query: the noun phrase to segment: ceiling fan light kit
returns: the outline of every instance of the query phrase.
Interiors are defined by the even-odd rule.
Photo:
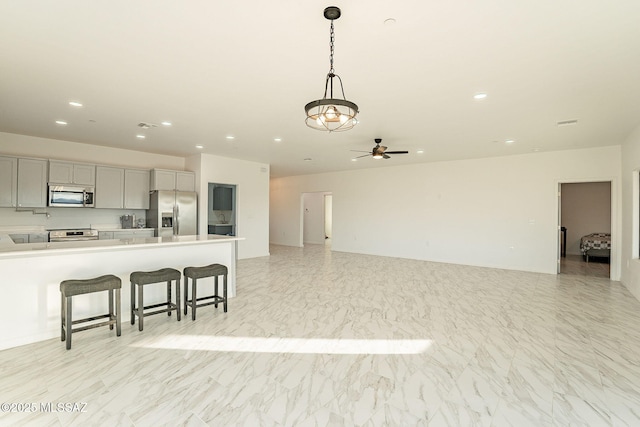
[[[385,146],[381,146],[382,138],[377,138],[373,141],[375,141],[376,145],[371,151],[364,155],[356,157],[351,160],[359,159],[357,158],[372,156],[372,158],[377,160],[382,159],[387,159],[391,158],[388,154],[408,154],[408,151],[386,151],[387,147]]]
[[[341,12],[339,7],[331,6],[324,9],[324,17],[331,21],[330,30],[330,68],[325,81],[325,89],[323,98],[318,100],[311,101],[305,105],[305,112],[307,116],[305,122],[307,126],[317,130],[332,132],[338,132],[352,129],[358,123],[356,116],[358,113],[358,106],[354,103],[346,99],[341,78],[334,71],[333,61],[334,53],[334,26],[333,21],[341,16]],[[334,78],[336,81],[336,89],[339,84],[339,92],[337,95],[341,94],[343,98],[334,98]]]

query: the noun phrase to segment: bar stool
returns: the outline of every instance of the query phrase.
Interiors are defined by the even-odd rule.
[[[178,270],[171,268],[164,268],[159,270],[147,272],[139,271],[132,272],[130,275],[131,289],[131,325],[135,324],[135,316],[138,315],[138,327],[139,331],[143,331],[143,317],[166,312],[169,317],[174,309],[177,314],[177,320],[181,321],[180,306],[180,284],[181,274]],[[166,282],[167,290],[167,298],[166,302],[145,306],[143,300],[143,290],[145,285]],[[171,287],[174,280],[176,281],[176,304],[172,303],[171,298]],[[145,312],[145,310],[156,308],[166,306],[165,308],[151,312]],[[137,309],[135,294],[136,284],[138,293]]]
[[[196,319],[196,308],[214,304],[217,309],[219,303],[223,303],[224,308],[224,312],[227,312],[227,284],[228,270],[226,266],[219,264],[212,264],[207,266],[197,267],[186,267],[183,272],[185,278],[184,289],[184,314],[187,315],[187,306],[190,306],[192,311],[192,320]],[[214,277],[215,282],[213,295],[198,298],[196,289],[197,278]],[[218,277],[223,275],[223,296],[218,296]],[[192,278],[191,295],[191,299],[188,298],[188,286],[189,278]],[[197,304],[198,301],[204,301],[206,300],[213,300],[207,303]]]
[[[121,336],[121,282],[120,278],[114,275],[104,275],[93,279],[75,280],[65,280],[60,283],[61,301],[61,341],[66,341],[66,350],[71,349],[72,333],[107,325],[112,329],[115,323],[117,336]],[[108,291],[109,305],[109,313],[102,315],[85,318],[77,320],[72,320],[72,297],[78,295],[92,293],[102,291]],[[97,320],[103,318],[107,318],[110,320],[73,329],[73,325]],[[115,292],[115,312],[114,309],[114,290]]]

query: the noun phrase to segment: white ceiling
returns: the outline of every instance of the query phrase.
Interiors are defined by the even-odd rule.
[[[495,156],[620,144],[640,120],[640,0],[541,0],[535,1],[489,0],[416,1],[348,0],[205,1],[131,0],[87,1],[0,0],[0,131],[181,156],[202,152],[271,164],[272,177],[446,160]],[[328,134],[305,127],[303,105],[322,96],[329,63],[329,22],[322,15],[325,6],[340,6],[343,16],[335,22],[335,71],[343,80],[347,98],[360,106],[360,123],[352,131]],[[410,154],[379,160],[364,158],[352,163],[353,150],[370,150],[377,136],[392,150],[410,150]],[[136,139],[140,121],[159,125],[143,132],[147,139]],[[557,121],[578,119],[577,125],[558,127]],[[67,105],[73,99],[85,104],[81,109]],[[480,102],[472,96],[483,91],[489,96]],[[54,120],[67,120],[68,126],[56,125]],[[173,123],[169,128],[159,124],[165,119]],[[383,23],[389,18],[397,20],[393,25]]]

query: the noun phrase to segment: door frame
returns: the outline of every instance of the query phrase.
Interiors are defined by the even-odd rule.
[[[611,196],[610,201],[611,233],[610,276],[610,280],[620,280],[620,272],[621,262],[620,253],[621,237],[619,231],[620,218],[619,199],[619,187],[618,180],[614,177],[609,177],[605,178],[571,179],[556,181],[555,191],[557,196],[556,201],[556,250],[557,272],[560,273],[560,263],[561,257],[560,246],[561,232],[560,234],[561,220],[561,184],[590,183],[608,182],[610,185],[610,192]]]

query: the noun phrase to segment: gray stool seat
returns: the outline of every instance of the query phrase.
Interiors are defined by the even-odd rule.
[[[217,309],[219,303],[223,303],[224,312],[227,312],[227,286],[228,270],[226,266],[219,264],[212,264],[207,266],[197,267],[187,267],[182,271],[185,278],[184,285],[184,314],[187,315],[187,307],[190,306],[192,313],[192,320],[196,319],[196,308],[214,304]],[[207,278],[208,277],[214,277],[214,294],[208,296],[197,298],[197,279]],[[223,276],[223,296],[218,295],[218,280],[219,276]],[[188,298],[188,289],[189,277],[192,281],[191,292],[191,299]],[[208,302],[198,304],[198,301],[210,301]]]
[[[107,325],[112,329],[115,323],[117,336],[121,336],[121,311],[120,307],[121,303],[121,282],[120,278],[114,275],[105,275],[98,277],[89,279],[73,280],[65,280],[60,283],[61,301],[61,341],[66,341],[66,349],[70,350],[72,333]],[[108,291],[109,305],[109,313],[105,314],[76,320],[72,320],[72,297],[83,294],[87,294],[102,291]],[[83,327],[73,328],[73,325],[83,323],[94,321],[103,318],[108,318],[108,320],[103,322],[91,324]]]
[[[135,324],[135,316],[138,316],[138,327],[139,331],[143,331],[143,317],[166,312],[169,317],[172,311],[176,311],[177,320],[181,321],[180,308],[180,284],[181,274],[178,270],[171,268],[164,268],[159,270],[146,272],[142,271],[138,271],[130,273],[131,291],[131,325]],[[166,282],[167,290],[167,298],[166,302],[145,306],[143,300],[143,290],[145,285],[159,283]],[[173,280],[176,282],[176,302],[172,303],[171,289]],[[149,310],[163,306],[165,308],[150,312],[145,312],[145,310]],[[138,292],[137,291],[138,299],[136,308],[136,285]]]

